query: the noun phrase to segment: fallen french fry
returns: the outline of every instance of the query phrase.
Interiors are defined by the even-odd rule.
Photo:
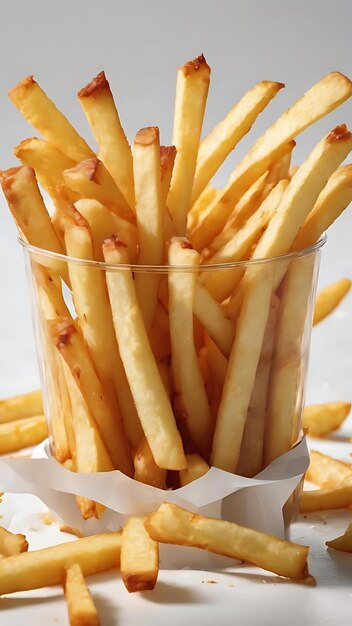
[[[161,489],[166,489],[166,483],[167,471],[157,466],[146,438],[144,437],[140,443],[134,455],[134,479],[138,481],[155,487]]]
[[[24,418],[43,413],[42,395],[41,390],[36,390],[31,392],[0,400],[0,424],[2,424]]]
[[[126,136],[121,125],[117,109],[107,80],[104,72],[100,72],[91,82],[78,92],[78,97],[99,148],[99,158],[104,164],[126,199],[130,207],[134,209],[133,167],[131,150]]]
[[[23,448],[34,446],[42,442],[48,436],[46,418],[42,415],[29,417],[0,425],[0,454],[5,454],[17,451]]]
[[[26,552],[0,559],[0,595],[55,585],[59,585],[64,583],[66,567],[73,563],[78,563],[84,576],[94,575],[100,572],[119,567],[120,561],[121,537],[122,531],[118,531],[84,538],[38,550]]]
[[[154,458],[158,466],[165,469],[183,469],[186,465],[181,438],[177,428],[172,408],[160,376],[151,348],[138,304],[132,273],[128,267],[122,271],[106,270],[106,277],[113,316],[114,326],[121,356],[139,417]],[[105,241],[103,245],[103,252],[106,263],[130,265],[126,245],[114,238]],[[149,394],[144,394],[147,387]]]
[[[326,545],[330,548],[346,552],[352,552],[352,524],[349,524],[343,536],[337,537],[337,538],[326,542]]]
[[[310,463],[305,476],[305,479],[317,485],[327,488],[339,488],[343,485],[352,484],[352,467],[343,462],[314,450],[310,450]]]
[[[177,79],[173,134],[172,142],[177,149],[170,189],[167,200],[167,204],[174,222],[177,234],[185,237],[187,226],[187,214],[191,206],[191,195],[205,108],[208,92],[210,77],[210,69],[203,55],[202,55],[178,69]]]
[[[224,520],[215,519],[192,513],[176,505],[168,503],[163,503],[156,512],[148,515],[145,522],[145,526],[148,532],[153,539],[160,542],[200,548],[235,559],[242,560],[282,576],[303,581],[309,577],[307,559],[309,548],[273,537],[252,529],[246,528]]]
[[[208,472],[210,468],[207,462],[198,454],[194,452],[194,454],[186,454],[187,468],[179,472],[180,483],[181,487],[182,487],[196,480]]]
[[[318,293],[315,304],[314,312],[313,325],[317,324],[328,316],[340,303],[351,288],[351,280],[344,278],[334,283],[323,289]]]
[[[344,508],[350,506],[352,503],[352,484],[331,489],[326,488],[314,490],[303,491],[300,497],[300,513],[309,513],[318,511]]]
[[[92,597],[88,589],[81,569],[79,563],[72,563],[67,566],[64,584],[65,597],[70,621],[70,626],[99,626],[100,622],[96,608]]]
[[[309,436],[318,437],[323,437],[338,429],[349,414],[351,409],[351,403],[343,402],[332,402],[328,403],[308,406],[305,407],[302,420],[302,427],[308,429]]]
[[[0,555],[6,557],[28,551],[28,543],[25,536],[21,534],[14,534],[4,528],[0,526]]]
[[[154,588],[156,583],[159,570],[159,554],[158,543],[150,537],[144,526],[145,517],[141,516],[133,516],[128,519],[123,529],[121,548],[121,576],[126,588],[129,592],[133,592],[150,590]]]

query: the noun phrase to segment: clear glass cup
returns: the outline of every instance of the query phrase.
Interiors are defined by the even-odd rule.
[[[145,377],[145,381],[160,379],[180,434],[185,453],[200,453],[206,462],[247,477],[253,477],[274,460],[289,450],[301,437],[301,420],[304,405],[311,330],[321,248],[325,242],[325,236],[311,248],[270,259],[195,267],[123,265],[71,258],[36,248],[20,240],[24,250],[32,300],[32,310],[45,412],[48,423],[51,450],[58,461],[73,471],[102,471],[118,468],[132,476],[143,433],[146,405],[152,401],[154,391],[145,383],[144,400],[136,389],[136,377],[145,366],[145,343],[137,361],[138,341],[131,330],[130,319],[145,315],[144,293],[158,293],[149,330],[143,323],[144,338],[148,343],[148,359],[153,361],[154,378]],[[200,439],[190,421],[193,411],[184,376],[194,350],[195,355],[190,376],[195,379],[194,395],[207,403],[210,419],[207,443]],[[177,320],[186,319],[184,333],[189,337],[187,298],[177,305],[177,290],[186,276],[185,289],[193,289],[193,343],[184,347],[190,360],[181,364],[177,340]],[[130,310],[126,309],[124,287],[113,295],[114,276],[127,277],[136,300]],[[166,488],[179,486],[179,472],[170,470],[155,485]],[[232,433],[228,426],[232,411],[236,427]],[[202,378],[203,391],[199,391],[199,372]],[[124,332],[133,334],[127,340],[122,337]],[[287,516],[292,517],[292,499]],[[175,320],[175,306],[181,316]],[[181,328],[180,345],[185,342]],[[171,317],[174,325],[170,336]]]

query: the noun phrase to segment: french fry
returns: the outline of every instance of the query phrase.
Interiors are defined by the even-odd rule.
[[[78,563],[84,576],[94,575],[100,572],[119,567],[120,561],[121,537],[121,531],[91,536],[39,550],[31,551],[0,559],[0,595],[55,585],[63,584],[65,577],[65,571],[67,566],[73,563]]]
[[[195,445],[206,457],[209,453],[213,428],[213,422],[209,405],[200,370],[194,345],[193,324],[193,306],[197,276],[196,270],[199,264],[199,254],[192,247],[188,240],[181,238],[174,238],[171,242],[169,249],[169,264],[171,268],[168,276],[170,333],[172,353],[172,366],[175,389],[186,417],[186,427]],[[186,266],[194,268],[193,272],[172,271],[172,266]]]
[[[234,325],[224,314],[219,304],[199,281],[197,281],[194,288],[194,299],[193,303],[194,313],[197,318],[202,324],[210,336],[225,356],[229,355],[231,348],[234,335]]]
[[[98,261],[103,261],[102,246],[104,240],[114,233],[126,243],[132,263],[137,263],[138,244],[136,227],[125,219],[113,213],[99,201],[94,199],[82,199],[75,202],[75,207],[79,212],[88,222],[93,242],[93,249],[94,259]]]
[[[257,117],[284,86],[284,83],[261,81],[248,91],[223,119],[200,144],[197,160],[197,165],[192,189],[191,204],[193,205],[228,155],[234,149],[238,143],[250,130]]]
[[[228,360],[226,358],[222,353],[215,343],[207,333],[205,336],[205,343],[207,351],[209,367],[211,373],[214,377],[217,384],[220,388],[222,390],[225,381],[228,364]]]
[[[200,195],[189,211],[187,217],[187,232],[188,238],[192,231],[202,218],[203,213],[207,208],[210,203],[214,200],[219,190],[209,185],[204,190]]]
[[[208,464],[199,454],[195,453],[186,455],[187,465],[187,469],[179,471],[180,484],[182,487],[196,480],[208,472],[210,468]]]
[[[115,468],[120,470],[128,475],[132,475],[132,465],[129,453],[129,447],[125,436],[121,419],[117,411],[113,411],[109,397],[97,376],[95,369],[83,342],[71,318],[67,317],[59,317],[48,322],[49,330],[57,349],[66,361],[79,388],[90,409]]]
[[[78,92],[78,97],[99,148],[99,158],[104,164],[126,199],[130,207],[134,209],[133,167],[131,149],[122,127],[110,87],[104,72],[100,72],[90,83]]]
[[[326,545],[330,548],[346,552],[352,552],[352,524],[349,524],[345,532],[342,536],[332,540],[326,542]]]
[[[73,161],[52,144],[44,140],[34,137],[24,140],[14,148],[14,154],[24,165],[34,169],[37,178],[39,182],[50,195],[55,186],[62,184],[63,180],[62,173],[65,169],[70,168],[74,165]],[[78,199],[77,193],[71,193],[71,200]]]
[[[42,442],[47,436],[47,426],[45,418],[42,414],[38,416],[29,417],[0,425],[0,454],[5,454],[17,451],[23,448],[36,445]]]
[[[256,142],[253,147],[236,167],[231,175],[228,183],[210,206],[209,212],[193,233],[192,240],[194,247],[198,249],[198,243],[201,238],[204,246],[209,245],[214,237],[220,232],[234,207],[245,190],[260,176],[267,170],[270,161],[280,158],[285,152],[285,145],[306,128],[333,110],[352,95],[352,83],[348,78],[337,72],[332,72],[319,81],[279,118]]]
[[[161,180],[161,197],[165,205],[166,203],[173,171],[174,164],[176,156],[176,150],[175,146],[160,146],[160,158]]]
[[[177,78],[173,134],[172,142],[176,147],[177,152],[173,172],[170,189],[167,200],[167,204],[174,222],[177,234],[181,236],[186,236],[187,220],[187,214],[191,206],[191,195],[204,114],[210,79],[210,68],[202,54],[192,61],[188,62],[178,70]]]
[[[148,515],[145,522],[145,527],[152,538],[158,542],[196,547],[236,559],[245,561],[281,576],[303,581],[309,577],[307,559],[309,548],[273,537],[252,529],[247,528],[224,520],[215,519],[192,513],[173,504],[163,503],[156,512]]]
[[[323,437],[338,429],[349,414],[351,409],[351,403],[343,402],[331,402],[329,403],[307,406],[305,407],[302,420],[302,424],[303,428],[308,429],[309,436],[318,437]]]
[[[150,333],[150,343],[155,359],[160,362],[164,359],[170,360],[171,356],[171,349],[169,325],[169,320],[168,313],[159,300],[156,311],[153,327]]]
[[[93,156],[92,158],[81,162],[73,167],[66,169],[62,172],[62,177],[64,182],[67,187],[75,192],[82,198],[94,199],[99,201],[106,206],[114,213],[122,218],[134,223],[135,221],[134,215],[126,200],[109,173],[100,160]]]
[[[330,314],[340,303],[351,288],[351,280],[344,278],[334,283],[323,289],[318,293],[315,304],[314,312],[313,325],[317,324]]]
[[[21,113],[44,137],[72,160],[78,162],[95,155],[87,144],[65,117],[48,97],[31,75],[19,82],[9,93],[9,97],[13,103]]]
[[[300,513],[309,513],[319,511],[337,509],[348,507],[352,504],[352,484],[332,489],[325,488],[316,490],[303,491],[300,498]]]
[[[71,626],[99,626],[100,622],[94,602],[85,582],[79,563],[73,563],[66,566],[64,586],[65,597]]]
[[[127,268],[122,271],[107,270],[106,277],[113,316],[114,326],[121,356],[137,410],[138,415],[156,463],[161,468],[179,470],[185,468],[186,463],[181,440],[176,424],[171,405],[163,385],[151,348],[138,304],[134,283],[131,270]],[[113,237],[102,245],[105,261],[109,264],[129,264],[128,251],[124,244]],[[148,394],[144,393],[148,388]]]
[[[166,481],[167,471],[157,466],[146,438],[144,437],[140,443],[134,455],[134,479],[140,482],[162,489],[166,489]]]
[[[43,413],[42,395],[41,390],[36,390],[30,392],[5,399],[0,399],[0,424],[11,422],[20,419]]]
[[[21,235],[33,246],[61,254],[65,253],[63,249],[53,227],[37,183],[34,171],[31,167],[24,166],[10,169],[0,172],[0,181],[11,212],[13,216]],[[51,268],[59,273],[69,285],[67,269],[64,262],[53,259],[48,259],[47,263]]]
[[[345,463],[314,450],[310,450],[310,463],[305,476],[305,479],[319,486],[332,489],[341,487],[342,483],[346,485],[352,484],[352,468]]]
[[[21,534],[14,534],[4,528],[0,526],[0,555],[6,557],[28,551],[28,543],[25,536]]]
[[[158,543],[150,537],[144,526],[145,517],[141,516],[133,516],[129,518],[124,527],[122,535],[121,554],[121,576],[126,588],[129,592],[133,592],[150,590],[154,588],[156,583],[159,569],[159,552]]]
[[[139,248],[139,263],[145,265],[161,265],[163,261],[163,249],[164,245],[163,230],[163,222],[165,203],[162,198],[160,176],[160,154],[159,131],[155,126],[139,130],[135,138],[133,156],[134,179],[135,183],[136,211]],[[155,316],[160,278],[158,274],[136,273],[135,280],[135,286],[142,315],[147,331],[151,330]]]

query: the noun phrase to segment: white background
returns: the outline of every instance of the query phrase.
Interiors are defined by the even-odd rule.
[[[216,182],[225,183],[227,174],[246,149],[267,125],[314,82],[330,70],[339,70],[352,76],[351,33],[352,3],[348,0],[216,0],[139,0],[59,0],[12,0],[1,5],[0,62],[0,112],[1,118],[0,167],[5,168],[16,164],[11,150],[21,139],[35,134],[7,98],[7,91],[26,75],[31,73],[89,141],[93,142],[75,93],[103,68],[110,81],[124,126],[131,140],[139,127],[159,124],[163,144],[171,141],[175,78],[177,67],[203,51],[213,70],[204,131],[208,131],[257,80],[268,79],[285,82],[286,87],[262,115],[250,135],[231,156]],[[22,256],[10,216],[1,195],[0,205],[0,397],[37,386],[38,381]],[[351,273],[352,257],[348,214],[334,229],[325,251],[321,280],[326,282]],[[351,103],[346,104],[300,136],[293,160],[299,162],[321,136],[339,122],[352,122]]]

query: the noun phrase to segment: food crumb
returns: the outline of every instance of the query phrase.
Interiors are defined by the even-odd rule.
[[[73,528],[67,525],[61,525],[59,528],[60,531],[63,532],[77,536],[78,538],[82,538],[83,536],[82,532],[79,529]]]
[[[54,523],[55,519],[53,515],[51,513],[47,512],[42,514],[41,519],[44,525],[50,525]]]
[[[210,580],[212,579],[208,580],[204,580],[200,581],[203,583],[212,584],[218,584],[218,581],[214,580]]]

